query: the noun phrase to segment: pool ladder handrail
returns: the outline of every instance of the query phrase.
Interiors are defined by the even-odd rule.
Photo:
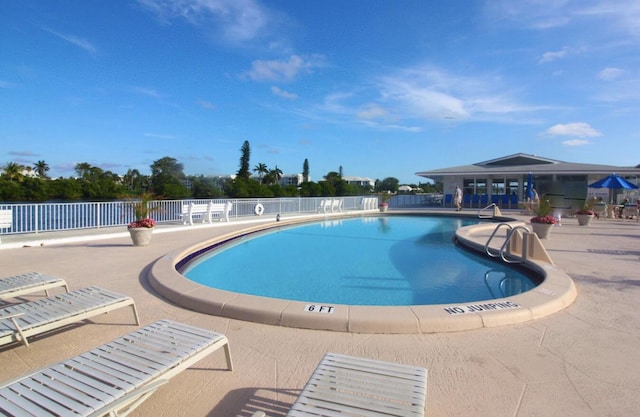
[[[495,217],[497,205],[494,203],[492,203],[487,206],[478,210],[477,214],[478,218],[486,219],[490,219]],[[484,214],[484,212],[488,210],[491,209],[493,210],[488,214]]]
[[[500,256],[500,253],[492,253],[489,245],[493,238],[494,238],[498,231],[501,227],[505,227],[509,229],[510,230],[506,233],[508,234],[513,228],[512,224],[506,223],[499,223],[494,230],[488,239],[485,244],[484,249],[487,254],[488,255],[492,257],[496,257]]]
[[[527,227],[518,225],[514,227],[507,223],[499,223],[494,230],[485,244],[485,251],[489,256],[494,257],[500,256],[505,263],[522,263],[525,259],[521,256],[515,255],[509,252],[507,248],[510,243],[512,238],[521,230],[528,233],[531,231]],[[495,236],[499,229],[504,226],[509,229],[504,242],[497,253],[492,253],[489,244]],[[507,258],[507,253],[511,258],[512,259]]]

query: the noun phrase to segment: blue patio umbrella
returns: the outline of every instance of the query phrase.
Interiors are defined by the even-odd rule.
[[[534,199],[533,182],[533,177],[531,173],[528,174],[527,182],[526,195],[529,199],[533,200]]]
[[[636,189],[639,187],[614,173],[589,185],[590,188],[597,188],[620,189]]]

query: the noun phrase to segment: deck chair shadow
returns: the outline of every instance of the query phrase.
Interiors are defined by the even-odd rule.
[[[44,291],[47,297],[49,294],[49,290],[53,288],[64,287],[65,291],[69,292],[68,284],[63,279],[35,272],[30,272],[0,279],[0,301],[6,300],[28,294]]]
[[[134,301],[130,297],[97,287],[89,287],[48,297],[44,297],[36,300],[7,306],[0,308],[0,346],[16,342],[20,342],[27,346],[29,345],[28,338],[37,335],[69,325],[120,308],[128,306],[132,308],[136,324],[139,325],[139,320]]]
[[[13,380],[0,387],[0,415],[19,416],[39,416],[48,415],[71,416],[126,416],[131,412],[171,378],[220,348],[224,348],[228,371],[233,369],[227,337],[221,334],[168,320],[160,320],[80,355]]]

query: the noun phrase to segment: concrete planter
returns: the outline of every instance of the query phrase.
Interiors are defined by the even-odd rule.
[[[388,203],[381,203],[380,202],[379,207],[380,212],[387,212],[388,208]]]
[[[581,226],[589,226],[594,216],[589,214],[577,214],[576,216],[578,220],[578,224]]]
[[[128,228],[134,246],[146,246],[150,244],[152,236],[153,228],[146,228]]]
[[[552,228],[553,230],[554,224],[538,223],[531,223],[532,229],[535,234],[541,239],[545,239],[549,238]]]

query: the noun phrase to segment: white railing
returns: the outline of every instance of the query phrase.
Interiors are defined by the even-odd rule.
[[[0,204],[0,211],[6,215],[7,221],[0,224],[0,234],[19,234],[110,227],[126,225],[134,220],[133,206],[131,201],[114,201],[110,202],[37,203]],[[151,215],[158,223],[181,223],[182,206],[191,203],[223,203],[230,200],[234,206],[229,215],[230,219],[252,216],[256,216],[255,206],[260,203],[263,208],[262,216],[271,216],[293,214],[318,213],[321,201],[328,199],[321,197],[285,197],[283,198],[221,199],[159,200],[148,202],[153,211]],[[332,197],[342,200],[341,210],[362,210],[362,198],[371,196]]]

